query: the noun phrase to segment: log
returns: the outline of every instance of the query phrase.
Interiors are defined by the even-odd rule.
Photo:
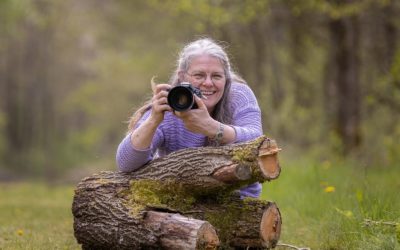
[[[276,179],[279,175],[280,168],[277,156],[279,149],[274,141],[263,136],[250,142],[225,146],[189,149],[175,152],[165,157],[150,162],[144,167],[132,173],[128,173],[104,171],[83,179],[76,188],[72,208],[74,219],[74,235],[84,249],[214,249],[218,247],[239,247],[270,248],[275,246],[280,236],[281,218],[276,203],[257,200],[242,200],[232,195],[232,191],[253,182]]]
[[[279,240],[282,221],[280,211],[275,203],[271,202],[248,198],[243,200],[233,196],[225,197],[223,201],[200,202],[194,206],[193,211],[184,212],[184,215],[203,220],[207,220],[217,229],[217,233],[223,246],[238,248],[261,248],[266,249],[274,248]]]
[[[185,217],[176,213],[169,213],[154,211],[143,211],[139,216],[133,214],[128,204],[119,191],[121,191],[118,181],[115,183],[110,182],[106,183],[99,179],[93,178],[87,178],[87,182],[81,183],[75,191],[75,194],[72,209],[74,217],[74,234],[79,244],[82,244],[82,249],[215,249],[219,244],[219,239],[213,226],[206,221]]]
[[[120,186],[121,182],[115,177],[106,182],[102,175],[94,175],[80,183],[75,191],[73,204],[74,228],[75,236],[84,249],[126,249],[130,248],[139,249],[215,249],[218,245],[222,247],[249,248],[273,248],[279,239],[281,227],[281,218],[279,210],[275,203],[249,198],[242,200],[237,197],[202,197],[188,206],[175,204],[175,208],[169,204],[150,204],[137,208],[137,201],[130,198],[136,195],[134,190]],[[150,197],[154,195],[144,190]],[[113,176],[119,176],[116,171]],[[118,180],[114,183],[110,180]]]
[[[218,190],[227,189],[231,187],[244,186],[258,181],[259,182],[269,181],[278,178],[281,169],[279,163],[277,153],[281,150],[277,145],[275,141],[264,136],[262,136],[254,140],[248,142],[228,145],[220,147],[208,147],[190,148],[174,152],[164,157],[152,161],[141,168],[128,175],[130,179],[172,180],[179,182],[182,186],[187,186],[192,192],[213,193]]]
[[[152,232],[158,232],[160,246],[165,249],[215,249],[219,244],[219,239],[213,226],[208,222],[191,218],[185,217],[181,215],[173,213],[167,213],[152,211],[148,211],[145,216],[143,222],[147,227],[151,228]]]

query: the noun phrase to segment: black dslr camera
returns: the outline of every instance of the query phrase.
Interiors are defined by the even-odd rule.
[[[178,111],[186,111],[190,109],[194,109],[198,108],[198,107],[195,101],[194,94],[201,98],[202,96],[200,89],[193,87],[190,83],[186,82],[183,82],[179,85],[174,87],[169,91],[167,99],[168,99],[168,103],[172,108],[173,110]]]

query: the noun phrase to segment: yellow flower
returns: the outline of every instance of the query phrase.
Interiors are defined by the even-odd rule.
[[[324,192],[329,193],[334,192],[335,191],[335,187],[333,186],[327,186],[326,188],[325,186]]]
[[[19,229],[15,232],[20,236],[22,236],[24,233],[25,232],[21,229]]]

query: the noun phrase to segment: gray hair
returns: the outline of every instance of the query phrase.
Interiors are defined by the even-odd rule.
[[[229,107],[229,101],[228,99],[232,81],[244,83],[244,80],[240,77],[232,70],[229,58],[223,47],[219,44],[213,40],[209,38],[201,38],[190,43],[184,47],[179,56],[176,69],[170,80],[170,84],[174,86],[175,85],[179,84],[179,72],[187,72],[190,66],[193,59],[199,56],[204,55],[208,55],[216,58],[220,61],[223,66],[224,71],[226,79],[226,82],[223,95],[221,99],[217,104],[211,116],[215,119],[221,122],[229,125],[232,121],[231,113]]]
[[[213,40],[209,38],[201,38],[190,43],[185,46],[180,53],[177,62],[177,67],[170,79],[169,83],[173,86],[180,84],[179,73],[182,72],[187,72],[193,59],[202,55],[208,55],[217,58],[223,66],[226,79],[226,82],[223,95],[220,101],[216,105],[212,114],[210,114],[214,119],[225,124],[232,124],[232,114],[229,105],[229,95],[232,82],[242,83],[245,84],[244,80],[232,70],[229,58],[223,47]],[[133,129],[138,120],[142,117],[145,112],[151,108],[151,101],[147,101],[144,106],[138,109],[130,119],[128,128],[129,130]]]

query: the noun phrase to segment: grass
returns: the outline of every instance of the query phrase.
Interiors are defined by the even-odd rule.
[[[73,187],[69,186],[49,186],[42,183],[8,183],[6,184],[0,184],[0,249],[60,249],[80,249],[80,246],[77,244],[73,235],[73,219],[71,209],[73,194]]]
[[[282,162],[283,169],[279,179],[264,184],[262,198],[276,202],[281,212],[283,221],[281,238],[280,242],[301,247],[309,247],[313,249],[400,249],[400,245],[394,227],[380,225],[374,226],[363,226],[364,220],[400,222],[400,168],[363,168],[343,163],[332,163],[327,161],[320,164],[302,162],[300,160],[295,162]],[[74,186],[51,186],[41,183],[0,183],[0,249],[80,249],[73,235],[73,220],[71,209]]]
[[[400,223],[400,168],[396,167],[388,168],[362,168],[340,163],[333,164],[327,161],[320,164],[309,164],[299,161],[285,166],[284,161],[281,175],[278,180],[264,184],[262,198],[276,202],[281,211],[283,223],[280,242],[287,244],[315,249],[400,249],[400,240],[396,236],[396,228],[392,226],[377,225],[373,226],[365,226],[364,222],[367,218],[376,221],[387,221]]]

